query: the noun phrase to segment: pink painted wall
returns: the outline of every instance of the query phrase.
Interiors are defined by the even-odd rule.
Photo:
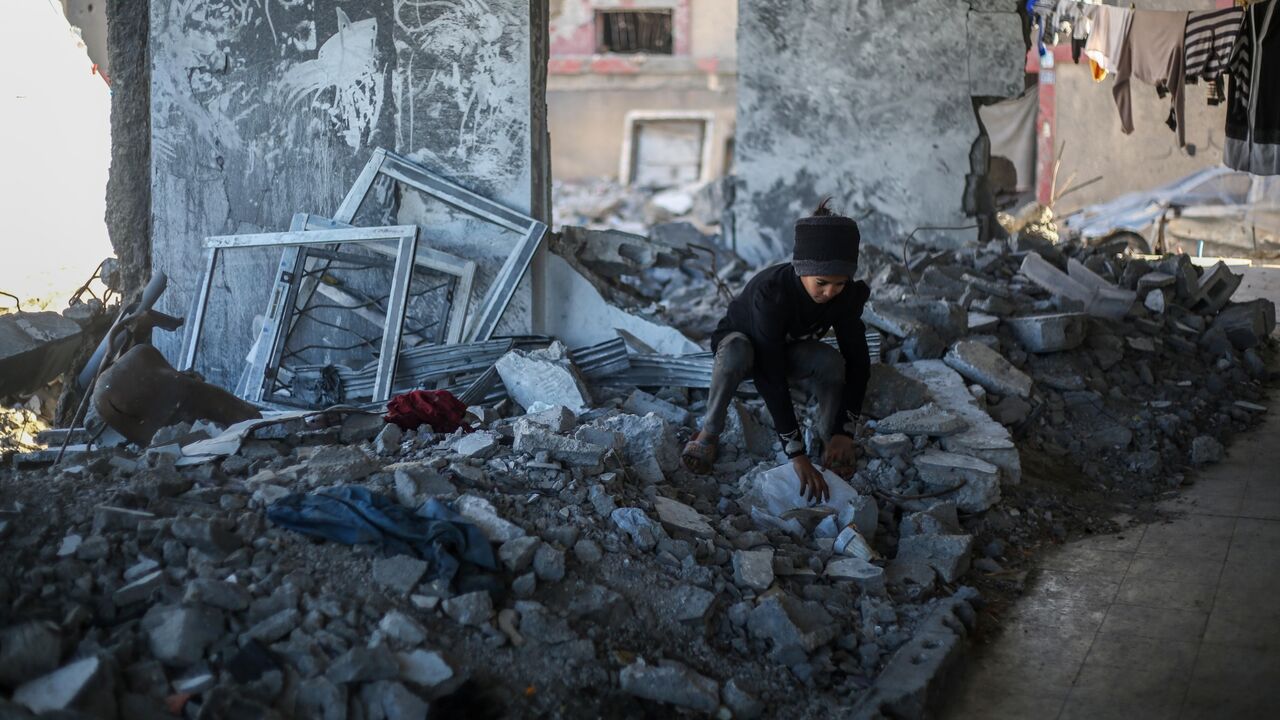
[[[551,39],[550,46],[551,63],[549,69],[552,74],[591,72],[603,74],[626,74],[639,72],[643,61],[634,56],[624,55],[590,58],[596,54],[595,10],[627,8],[638,9],[671,9],[673,13],[673,56],[688,57],[691,53],[691,0],[562,0],[558,4],[553,2],[550,26]]]

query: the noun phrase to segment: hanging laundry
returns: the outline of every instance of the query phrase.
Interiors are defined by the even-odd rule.
[[[1274,18],[1279,0],[1268,0],[1246,8],[1238,40],[1229,61],[1230,86],[1228,95],[1224,152],[1224,163],[1229,167],[1259,175],[1280,175],[1280,56],[1280,18]]]
[[[1039,107],[1039,86],[1032,86],[1019,97],[978,107],[978,113],[991,145],[991,156],[1007,158],[1015,168],[1016,176],[1014,190],[1021,192],[1033,189],[1035,177],[1036,119]]]
[[[1170,95],[1172,107],[1169,125],[1176,131],[1179,148],[1185,145],[1184,98],[1185,73],[1183,67],[1183,48],[1187,17],[1187,12],[1135,10],[1132,14],[1130,27],[1122,47],[1113,93],[1121,118],[1122,131],[1127,135],[1133,132],[1131,90],[1131,79],[1135,78],[1156,86],[1159,96]]]
[[[1218,105],[1222,98],[1222,77],[1238,37],[1243,17],[1243,8],[1231,7],[1215,10],[1191,12],[1188,17],[1185,35],[1184,53],[1187,83],[1195,83],[1202,80],[1211,84],[1209,88],[1209,104]]]
[[[1130,28],[1133,12],[1126,8],[1099,5],[1088,8],[1091,31],[1084,48],[1084,55],[1090,59],[1095,81],[1101,81],[1108,73],[1116,73],[1124,44]]]

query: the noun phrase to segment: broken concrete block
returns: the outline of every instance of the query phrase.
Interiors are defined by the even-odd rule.
[[[521,573],[530,566],[533,561],[534,555],[542,544],[540,539],[528,536],[514,538],[501,544],[498,551],[498,556],[504,566],[514,573]]]
[[[445,613],[457,622],[464,625],[477,626],[487,624],[494,614],[492,600],[487,591],[477,591],[446,599],[442,604]]]
[[[610,515],[611,521],[620,529],[629,536],[638,548],[645,551],[652,550],[657,544],[659,540],[666,536],[661,526],[649,518],[640,508],[626,507],[614,510]]]
[[[637,389],[628,397],[621,409],[626,413],[637,416],[645,416],[651,412],[664,420],[677,426],[685,426],[691,423],[692,415],[688,410],[641,390]]]
[[[463,435],[452,444],[452,451],[464,457],[485,459],[491,457],[497,450],[499,446],[498,438],[493,432],[479,431]]]
[[[926,325],[901,311],[893,304],[870,300],[864,304],[861,318],[866,325],[896,337],[905,339],[918,334]]]
[[[962,419],[966,424],[966,429],[940,438],[944,450],[975,456],[1000,467],[1004,474],[1003,481],[1009,484],[1017,484],[1021,478],[1020,456],[1008,429],[998,423],[982,409],[968,389],[964,380],[957,372],[940,361],[923,361],[902,366],[903,373],[926,383],[938,406]]]
[[[163,587],[163,571],[158,570],[117,589],[112,595],[112,601],[116,606],[121,607],[146,600],[156,591]]]
[[[401,505],[411,508],[417,508],[430,497],[451,496],[457,494],[457,488],[438,471],[423,463],[398,463],[384,469],[393,473],[396,498]]]
[[[197,578],[187,583],[184,594],[183,601],[189,604],[198,603],[233,612],[239,612],[248,608],[252,600],[252,595],[248,589],[234,582],[216,580],[211,578]]]
[[[393,610],[386,614],[378,624],[379,631],[396,647],[404,649],[416,647],[424,642],[427,636],[426,630],[416,621],[401,611]]]
[[[880,595],[886,591],[884,569],[860,558],[853,557],[833,558],[827,565],[823,574],[834,580],[852,582],[864,593]]]
[[[613,415],[598,422],[598,427],[619,433],[623,436],[625,445],[624,455],[627,462],[646,483],[659,483],[664,481],[667,473],[675,472],[680,466],[679,447],[674,427],[660,416],[652,412],[642,417],[629,414]]]
[[[911,451],[913,445],[909,436],[904,433],[894,433],[882,434],[878,433],[867,438],[863,442],[864,447],[874,456],[882,458],[890,458],[902,456]]]
[[[403,438],[404,432],[398,425],[388,423],[379,431],[375,438],[373,443],[375,451],[381,455],[391,455],[399,452],[399,445]]]
[[[221,637],[223,632],[223,617],[220,611],[209,607],[196,606],[192,607],[171,607],[153,608],[142,622],[147,634],[149,647],[154,657],[166,666],[187,667],[201,661],[205,651],[213,642]]]
[[[599,468],[606,452],[606,448],[569,437],[556,434],[541,428],[531,426],[518,429],[513,448],[518,452],[532,454],[547,452],[550,457],[558,461],[583,468]]]
[[[388,558],[378,558],[373,562],[372,576],[375,583],[399,595],[407,597],[412,590],[421,580],[429,568],[429,564],[419,559],[406,555],[396,555]]]
[[[342,684],[392,679],[398,676],[400,671],[396,658],[385,644],[380,644],[372,647],[357,645],[333,660],[324,673],[326,678],[336,684]]]
[[[53,672],[25,683],[15,690],[12,697],[14,702],[38,714],[80,710],[98,717],[116,717],[116,701],[113,675],[105,662],[97,657],[89,657],[71,663]]]
[[[148,512],[110,506],[99,506],[94,510],[93,533],[96,535],[101,533],[125,530],[135,530],[142,521],[155,519],[155,515]]]
[[[1007,318],[1003,322],[1007,325],[1024,348],[1030,352],[1039,353],[1058,352],[1073,349],[1083,343],[1087,333],[1087,316],[1081,313],[1053,313]]]
[[[565,552],[548,544],[542,544],[536,549],[532,563],[535,574],[540,581],[551,582],[558,582],[564,578],[566,570]]]
[[[1220,261],[1200,277],[1195,296],[1190,305],[1192,310],[1206,314],[1215,314],[1224,307],[1241,283],[1243,277],[1232,273],[1225,262]]]
[[[765,710],[765,705],[753,695],[740,688],[736,679],[731,679],[722,687],[722,699],[724,703],[732,713],[732,717],[736,720],[755,720],[763,715]]]
[[[540,411],[527,413],[516,420],[515,427],[518,434],[520,426],[536,425],[555,433],[565,433],[573,429],[577,423],[577,415],[570,409],[562,405],[557,405]]]
[[[667,660],[656,666],[648,665],[642,659],[622,669],[619,676],[620,687],[626,693],[649,700],[692,709],[708,715],[714,714],[719,707],[719,686],[716,681],[698,673],[678,662]]]
[[[934,491],[964,483],[959,489],[941,497],[955,502],[959,508],[968,512],[982,512],[1000,500],[1000,469],[992,464],[971,456],[933,450],[929,450],[915,459],[915,466],[921,479]]]
[[[900,540],[897,558],[906,560],[922,562],[933,568],[945,582],[956,582],[968,569],[972,551],[973,539],[971,535],[914,535]]]
[[[774,653],[785,658],[790,651],[798,650],[804,656],[833,640],[840,632],[839,623],[817,602],[801,601],[788,594],[770,595],[762,601],[748,614],[747,629],[753,637],[768,639],[774,643]]]
[[[556,342],[548,350],[529,353],[514,350],[499,358],[496,364],[497,371],[513,400],[526,408],[538,403],[563,406],[578,414],[590,409],[591,401],[589,392],[576,368],[567,358],[567,352],[561,344]]]
[[[285,608],[271,615],[260,621],[252,627],[244,634],[245,638],[259,641],[267,644],[276,642],[288,636],[302,621],[302,614],[296,608]]]
[[[1033,382],[1031,378],[1008,362],[1003,356],[980,342],[965,340],[954,344],[945,357],[946,364],[954,369],[967,379],[980,385],[990,391],[1004,395],[1014,395],[1025,398],[1030,396]]]
[[[654,508],[661,522],[670,533],[681,532],[689,533],[697,537],[708,538],[714,537],[715,531],[705,517],[689,506],[674,500],[661,496],[655,496],[654,501]]]
[[[37,390],[70,368],[79,345],[81,328],[77,323],[54,312],[22,312],[0,315],[0,397],[24,395]]]
[[[1214,320],[1211,327],[1220,329],[1237,350],[1246,350],[1260,345],[1271,333],[1275,327],[1275,306],[1270,300],[1259,299],[1244,303],[1233,303],[1221,310]]]
[[[762,425],[741,401],[734,399],[730,404],[726,419],[725,430],[721,437],[721,451],[732,448],[739,452],[757,456],[773,456],[772,448],[777,438],[774,432]]]
[[[682,585],[673,589],[670,596],[674,619],[681,622],[703,620],[706,616],[716,597],[714,593],[692,585]]]
[[[56,669],[62,653],[61,638],[53,623],[33,621],[7,627],[0,631],[0,687],[13,688]]]
[[[941,408],[932,402],[915,409],[899,412],[878,421],[875,432],[883,434],[902,434],[913,436],[943,437],[961,432],[967,427],[967,423],[958,416]]]
[[[759,591],[767,590],[773,583],[774,579],[773,561],[775,552],[771,547],[757,550],[737,550],[733,553],[732,562],[735,584]]]
[[[1224,449],[1221,443],[1213,437],[1206,435],[1200,435],[1193,440],[1191,448],[1191,460],[1194,465],[1201,465],[1215,463],[1220,461],[1224,454]]]
[[[219,520],[199,518],[177,518],[170,526],[171,533],[186,545],[211,553],[229,553],[239,548],[242,544],[240,537],[231,531]]]
[[[439,652],[418,649],[408,653],[397,653],[396,658],[400,670],[399,678],[403,681],[432,692],[443,686],[455,677],[455,672]]]
[[[463,516],[479,527],[490,541],[496,543],[503,543],[526,534],[524,529],[500,517],[495,508],[487,499],[478,496],[463,495],[456,502],[456,510]]]
[[[901,538],[922,534],[961,534],[962,530],[958,520],[956,503],[951,501],[934,503],[929,509],[904,515],[899,526],[899,534]]]
[[[880,419],[901,411],[916,409],[929,401],[930,397],[927,387],[922,383],[906,377],[892,365],[885,363],[876,363],[871,366],[863,408],[864,413],[873,418]]]

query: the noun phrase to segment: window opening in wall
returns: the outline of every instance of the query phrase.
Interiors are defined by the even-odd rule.
[[[596,12],[597,51],[603,53],[644,53],[669,55],[673,53],[673,26],[671,10],[601,10]]]
[[[626,179],[637,186],[655,188],[682,186],[698,181],[701,176],[706,130],[705,120],[638,120],[633,127],[631,176]]]

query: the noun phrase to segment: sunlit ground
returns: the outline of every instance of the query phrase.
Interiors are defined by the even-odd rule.
[[[93,73],[89,56],[63,16],[58,0],[6,0],[0,28],[0,291],[20,296],[24,310],[63,310],[69,296],[89,278],[99,263],[112,254],[104,220],[105,192],[110,158],[109,89],[101,76]],[[0,313],[13,309],[14,301],[0,295]]]

